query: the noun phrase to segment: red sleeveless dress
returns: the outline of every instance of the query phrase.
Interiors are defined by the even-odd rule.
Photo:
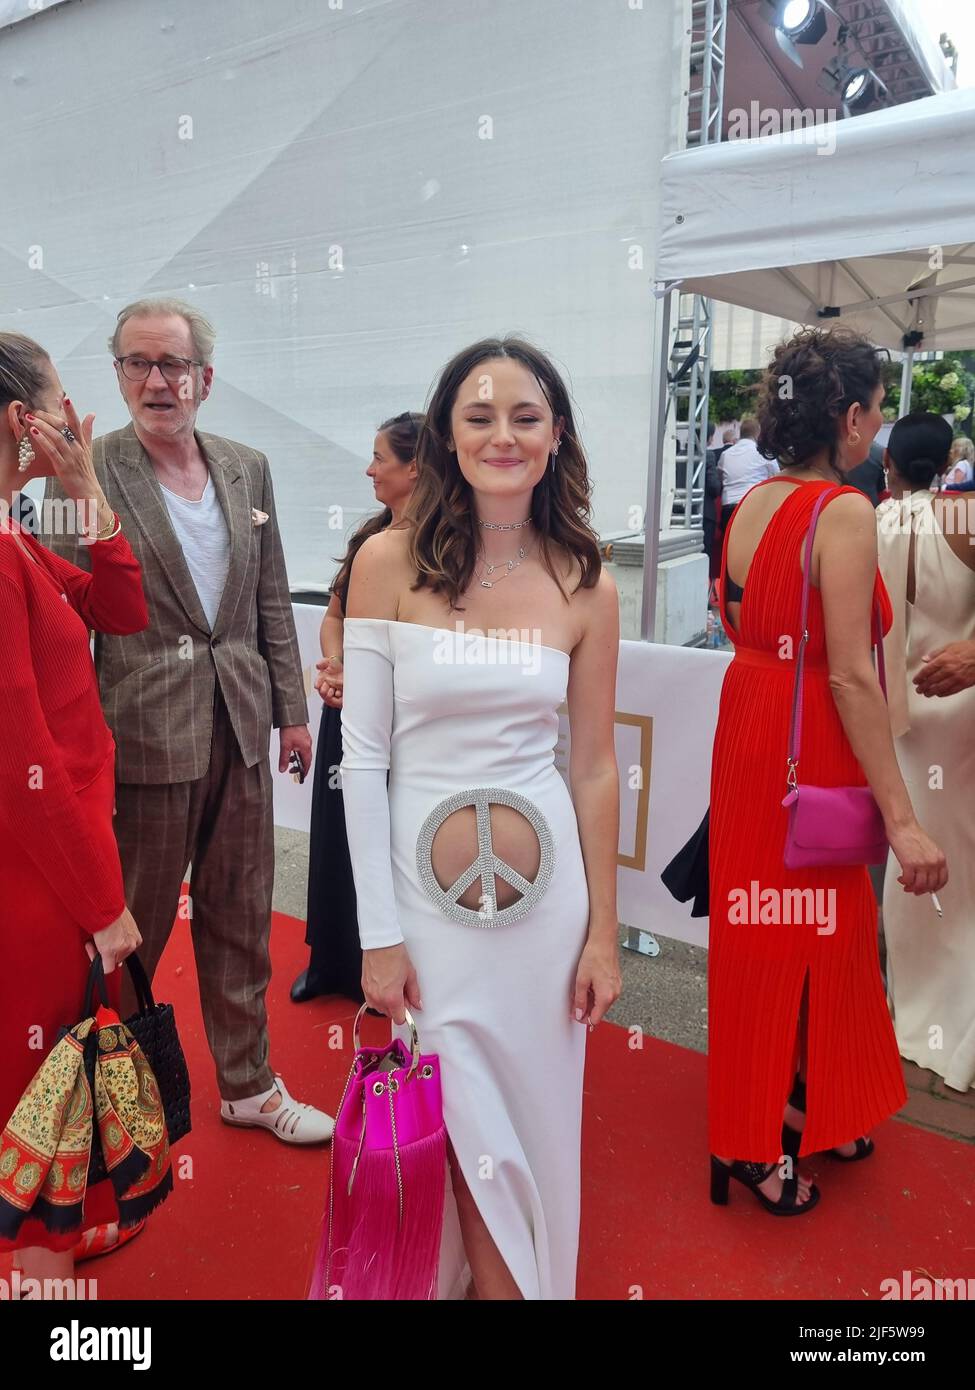
[[[815,502],[827,484],[773,479],[759,486],[789,487],[790,493],[768,523],[748,571],[737,631],[730,624],[723,605],[729,531],[725,534],[721,565],[722,619],[736,651],[722,686],[712,765],[710,818],[709,1063],[709,1141],[712,1154],[769,1164],[780,1158],[783,1111],[796,1071],[797,1022],[804,984],[808,976],[807,1108],[801,1155],[828,1149],[866,1133],[905,1104],[906,1090],[879,966],[876,898],[865,866],[787,870],[782,864],[788,812],[780,805],[786,793],[787,749],[801,610],[801,554]],[[799,781],[822,785],[866,785],[866,780],[848,742],[829,686],[822,604],[818,588],[810,588]],[[755,907],[757,903],[782,903],[785,889],[814,889],[815,911]],[[885,632],[893,614],[879,571],[874,584]]]

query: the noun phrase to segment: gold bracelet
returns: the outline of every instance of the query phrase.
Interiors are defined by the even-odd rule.
[[[113,539],[121,530],[121,522],[117,515],[113,512],[112,522],[105,528],[101,531],[97,532],[93,538],[94,541],[100,541]]]

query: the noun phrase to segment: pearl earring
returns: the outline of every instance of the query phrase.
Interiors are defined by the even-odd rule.
[[[22,473],[28,471],[35,460],[35,454],[30,442],[29,437],[25,434],[21,436],[18,447],[18,471]]]

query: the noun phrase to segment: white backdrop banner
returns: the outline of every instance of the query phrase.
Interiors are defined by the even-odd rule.
[[[52,353],[67,391],[102,434],[128,423],[107,344],[120,308],[141,297],[176,296],[196,304],[217,327],[214,389],[200,412],[199,429],[246,442],[269,456],[290,577],[296,588],[330,584],[345,537],[376,504],[366,472],[379,424],[404,410],[420,411],[442,367],[458,349],[485,336],[519,331],[550,352],[567,377],[594,480],[594,525],[601,534],[632,530],[645,498],[656,304],[650,292],[652,251],[658,235],[658,164],[681,141],[688,0],[585,0],[344,0],[85,0],[10,26],[0,34],[4,140],[0,153],[0,329],[27,333]],[[23,184],[26,161],[32,187],[58,196],[9,196]]]
[[[616,707],[616,744],[620,776],[621,808],[618,884],[618,918],[626,925],[706,947],[708,919],[690,917],[690,904],[676,903],[659,878],[663,869],[698,826],[709,804],[711,756],[721,686],[731,657],[729,653],[624,640],[620,645]]]
[[[727,653],[626,641],[620,643],[616,704],[616,744],[621,794],[618,893],[619,917],[625,925],[699,945],[707,945],[707,919],[690,917],[690,905],[677,904],[660,882],[660,872],[697,827],[709,803],[711,752],[721,685],[730,657]],[[296,604],[294,611],[304,673],[313,741],[317,741],[322,704],[313,687],[315,664],[320,658],[319,633],[324,607]],[[275,823],[307,832],[310,825],[312,777],[299,786],[288,776],[274,775]],[[570,741],[567,714],[563,706],[555,764],[567,779]],[[272,767],[278,767],[278,734],[272,733]]]

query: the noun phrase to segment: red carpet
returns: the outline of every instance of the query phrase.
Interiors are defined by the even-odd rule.
[[[824,1192],[821,1205],[811,1217],[788,1220],[770,1218],[741,1186],[733,1183],[730,1207],[714,1208],[708,1200],[704,1056],[651,1038],[632,1051],[627,1030],[605,1023],[591,1035],[586,1080],[583,1211],[579,1296],[584,1299],[648,1298],[879,1299],[881,1280],[907,1269],[933,1277],[975,1278],[975,1168],[971,1147],[892,1121],[877,1131],[877,1153],[864,1163],[845,1166],[818,1158],[807,1165]],[[267,1133],[234,1130],[220,1123],[218,1095],[199,1010],[188,923],[178,923],[155,982],[157,995],[175,1005],[193,1082],[193,1133],[175,1147],[173,1195],[126,1250],[78,1268],[97,1281],[99,1299],[290,1299],[302,1297],[321,1217],[329,1151],[290,1149]],[[273,1063],[296,1097],[334,1111],[349,1064],[354,1006],[337,998],[296,1006],[287,998],[291,982],[307,960],[303,922],[276,913],[272,941],[275,974],[269,993]],[[367,1018],[365,1037],[378,1042],[388,1024]],[[0,1257],[0,1275],[9,1274],[9,1257]]]

